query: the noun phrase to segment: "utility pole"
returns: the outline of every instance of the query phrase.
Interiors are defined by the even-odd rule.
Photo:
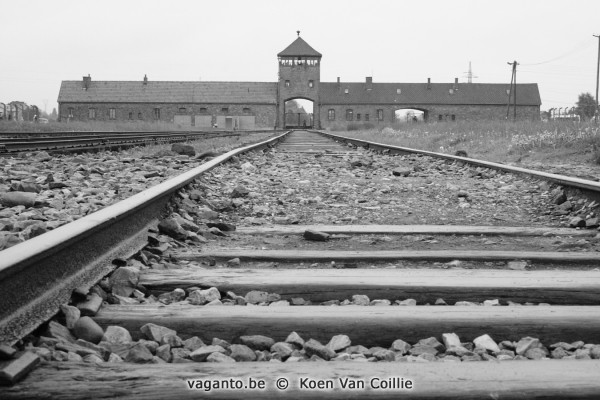
[[[517,110],[517,104],[516,81],[516,68],[518,64],[515,60],[512,62],[507,62],[508,65],[512,65],[512,69],[511,82],[508,97],[506,118],[508,121],[510,108],[511,95],[513,95],[513,120],[516,121]],[[514,89],[512,88],[514,84]]]
[[[597,63],[596,90],[596,98],[595,96],[596,104],[596,109],[594,114],[595,122],[596,124],[598,121],[598,114],[600,110],[598,99],[599,86],[600,72],[600,35],[593,35],[593,36],[598,38],[598,59]]]

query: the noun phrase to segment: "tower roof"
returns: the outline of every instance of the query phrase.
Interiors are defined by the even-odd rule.
[[[310,45],[299,36],[298,36],[296,40],[293,42],[286,48],[277,55],[285,57],[294,56],[292,57],[300,56],[321,57],[322,54],[313,49]]]

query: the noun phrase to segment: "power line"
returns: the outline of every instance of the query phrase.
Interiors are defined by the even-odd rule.
[[[568,52],[561,55],[545,61],[534,63],[529,63],[521,64],[519,65],[529,66],[533,66],[545,64],[561,59],[567,57],[572,54],[579,51],[591,46],[593,44],[587,39],[578,44],[576,47]]]

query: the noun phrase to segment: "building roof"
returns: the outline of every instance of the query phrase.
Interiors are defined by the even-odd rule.
[[[83,82],[79,81],[62,81],[58,98],[58,102],[92,102],[115,103],[215,103],[276,104],[277,94],[277,83],[257,82],[210,82],[178,81],[148,81],[145,86],[142,81],[91,81],[88,90],[83,90]]]
[[[449,91],[454,88],[454,83],[430,83],[430,90],[427,83],[344,83],[332,83],[320,82],[320,100],[321,104],[428,104],[467,105],[507,105],[509,84],[469,83],[461,83],[457,84],[458,90]],[[541,100],[537,84],[517,84],[517,105],[541,105]],[[347,88],[349,93],[344,93]],[[371,90],[366,89],[371,86]]]
[[[290,56],[295,57],[299,56],[318,57],[322,57],[322,54],[313,49],[310,45],[299,36],[298,36],[296,40],[289,45],[289,46],[279,53],[278,52],[278,57],[286,57]]]

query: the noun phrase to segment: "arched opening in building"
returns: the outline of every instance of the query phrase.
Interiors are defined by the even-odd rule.
[[[405,109],[401,109],[395,110],[394,115],[394,119],[395,123],[404,124],[409,123],[422,123],[428,121],[428,111],[423,109],[403,108]]]
[[[302,98],[296,98],[285,101],[284,106],[284,124],[285,128],[308,128],[306,129],[313,128],[314,102],[310,100]]]

